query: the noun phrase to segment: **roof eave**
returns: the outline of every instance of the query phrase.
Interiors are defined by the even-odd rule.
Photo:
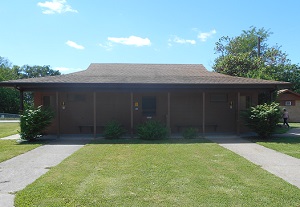
[[[0,87],[7,87],[21,89],[25,91],[30,91],[47,90],[52,89],[50,90],[73,89],[75,88],[80,89],[133,89],[138,88],[143,89],[190,89],[216,89],[220,88],[225,89],[277,89],[289,88],[291,85],[291,83],[280,82],[276,83],[265,83],[261,84],[253,83],[217,83],[219,84],[214,83],[192,84],[170,83],[161,84],[151,83],[28,83],[6,82],[0,82]]]

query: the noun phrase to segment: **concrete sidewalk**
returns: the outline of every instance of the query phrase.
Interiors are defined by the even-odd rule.
[[[0,163],[0,207],[10,207],[14,206],[14,193],[23,189],[49,170],[52,167],[56,165],[89,142],[91,141],[92,137],[61,138],[57,139],[54,137],[45,137],[49,143],[23,154],[6,161]]]
[[[5,140],[16,140],[20,139],[20,135],[18,134],[13,134],[15,135],[6,136],[8,137],[0,138],[0,139]]]
[[[20,120],[0,120],[0,123],[16,123],[20,122]]]
[[[293,185],[294,185],[300,188],[300,159],[295,158],[276,151],[251,142],[245,139],[238,137],[229,137],[225,138],[217,137],[209,137],[210,140],[231,151],[260,166],[264,169],[273,174],[279,177]],[[296,132],[290,132],[293,133],[298,133]]]

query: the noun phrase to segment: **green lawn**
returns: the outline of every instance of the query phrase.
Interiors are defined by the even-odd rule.
[[[275,134],[281,134],[285,133],[289,131],[289,128],[285,127],[286,126],[282,127],[282,123],[279,123],[279,126],[281,127],[277,127],[275,131]],[[300,127],[300,123],[289,123],[291,129],[292,128],[298,128]]]
[[[173,139],[175,140],[159,141],[123,140],[117,141],[99,140],[85,146],[41,177],[35,182],[16,194],[15,204],[17,207],[24,206],[206,206],[300,206],[300,190],[239,156],[213,143],[203,140],[191,140]]]
[[[0,123],[0,138],[1,138],[15,134],[17,134],[20,129],[19,123]]]
[[[0,139],[0,162],[2,162],[18,155],[22,154],[35,148],[41,145],[42,144],[32,143],[19,143],[15,140],[2,140]],[[19,127],[19,123],[0,123],[0,138],[1,138],[18,133]]]
[[[274,137],[267,139],[268,140],[254,138],[250,138],[251,140],[252,141],[256,143],[266,147],[283,153],[300,159],[300,137]],[[288,132],[290,130],[287,128],[283,127],[279,129],[275,132],[279,134]],[[288,123],[290,124],[290,128],[300,128],[300,123]]]
[[[300,137],[282,137],[278,138],[276,137],[274,138],[268,139],[267,141],[263,141],[263,140],[256,141],[256,143],[266,147],[283,153],[300,159]]]
[[[42,144],[34,143],[19,143],[15,140],[1,140],[0,138],[0,162],[2,162],[18,155],[22,154],[35,148],[41,145]]]

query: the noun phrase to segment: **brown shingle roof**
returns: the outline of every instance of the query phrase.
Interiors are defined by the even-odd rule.
[[[298,97],[299,98],[300,98],[300,94],[288,89],[281,89],[283,90],[279,90],[277,93],[279,96],[283,94],[287,94],[285,93],[289,94],[287,93],[292,94]]]
[[[16,80],[0,82],[0,86],[30,87],[78,87],[113,87],[111,86],[118,87],[132,86],[137,84],[141,84],[151,86],[174,86],[178,87],[182,86],[191,87],[220,87],[220,85],[235,87],[248,86],[257,87],[261,86],[268,87],[276,85],[283,85],[287,86],[289,83],[269,80],[242,78],[240,77],[235,77],[208,71],[206,69],[202,64],[117,64],[97,64],[93,63],[86,70],[65,75],[36,78]]]

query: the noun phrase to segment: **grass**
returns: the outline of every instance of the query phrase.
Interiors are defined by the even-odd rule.
[[[300,137],[296,137],[294,136],[292,137],[272,137],[266,140],[263,139],[251,138],[251,141],[266,147],[277,151],[300,159]],[[290,130],[289,129],[284,127],[280,127],[278,132],[276,131],[277,134],[282,134],[287,132]],[[292,128],[300,128],[300,123],[289,123],[291,129]],[[280,133],[279,132],[280,130],[282,132]]]
[[[283,128],[282,123],[281,124],[280,122],[279,127],[276,128],[275,133],[276,134],[283,134],[289,131],[289,128],[288,128],[284,126]],[[293,128],[300,128],[300,123],[289,123],[290,127],[290,129]]]
[[[255,141],[256,143],[266,147],[277,151],[300,159],[300,137],[274,137],[267,140],[257,140]]]
[[[6,137],[12,135],[17,134],[20,129],[19,123],[0,123],[0,138]]]
[[[0,140],[0,162],[10,159],[18,155],[22,154],[35,148],[41,145],[42,144],[36,143],[26,143],[28,142],[19,143],[15,140]]]
[[[22,142],[18,142],[15,140],[2,140],[0,139],[0,162],[7,160],[31,150],[39,146],[41,146],[41,143],[33,142],[34,143]],[[19,123],[8,123],[4,122],[6,123],[0,123],[0,138],[1,138],[16,134],[17,134],[20,129]]]
[[[202,139],[193,140],[175,139],[160,141],[124,140],[99,140],[85,146],[27,187],[16,194],[15,206],[19,207],[24,206],[300,206],[300,190],[296,187],[271,174],[241,157],[215,144]]]

